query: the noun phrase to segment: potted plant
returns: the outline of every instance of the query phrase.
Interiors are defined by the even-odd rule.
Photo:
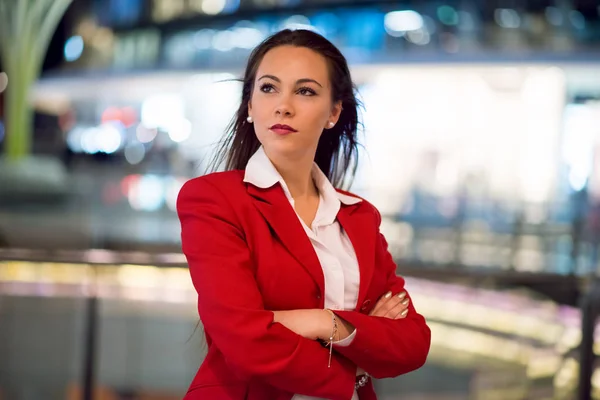
[[[30,89],[39,77],[49,44],[58,24],[73,0],[0,0],[0,60],[8,81],[4,95],[5,136],[3,146],[4,150],[0,157],[0,200],[13,199],[46,199],[66,193],[66,171],[57,159],[32,155],[33,123],[33,111],[29,97]]]

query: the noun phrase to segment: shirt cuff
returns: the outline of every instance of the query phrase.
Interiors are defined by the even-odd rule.
[[[355,336],[356,336],[356,329],[354,329],[354,331],[347,337],[346,338],[339,341],[334,341],[333,343],[335,346],[346,347],[350,345],[353,341]]]

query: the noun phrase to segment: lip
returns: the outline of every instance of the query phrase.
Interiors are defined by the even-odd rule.
[[[270,130],[273,132],[280,135],[284,135],[296,132],[298,131],[288,125],[280,124],[276,124],[272,126],[271,125]]]

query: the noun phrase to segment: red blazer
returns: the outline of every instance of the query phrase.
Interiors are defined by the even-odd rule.
[[[278,323],[273,323],[273,310],[324,308],[324,278],[316,253],[279,184],[264,190],[243,182],[244,171],[238,170],[208,175],[188,181],[179,192],[177,208],[182,228],[182,247],[188,261],[192,280],[198,295],[198,308],[208,345],[208,352],[184,399],[191,400],[290,400],[295,393],[336,400],[349,400],[353,393],[357,365],[376,378],[395,377],[421,367],[425,362],[430,346],[430,331],[423,317],[416,312],[411,301],[406,319],[395,320],[367,315],[380,297],[390,290],[397,294],[403,290],[404,280],[396,275],[396,266],[379,231],[381,216],[367,200],[354,205],[342,205],[337,217],[354,246],[360,269],[360,284],[357,308],[351,311],[335,311],[356,328],[356,336],[349,347],[338,347],[328,369],[328,351],[317,342],[300,336]],[[359,391],[360,400],[377,399],[370,383]]]

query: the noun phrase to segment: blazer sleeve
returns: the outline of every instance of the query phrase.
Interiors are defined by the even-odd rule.
[[[334,311],[338,315],[356,327],[354,340],[346,347],[336,347],[336,351],[340,353],[351,360],[370,375],[376,378],[386,378],[395,377],[417,369],[424,365],[430,348],[431,333],[423,316],[417,313],[411,300],[406,318],[395,320],[387,318],[370,316],[354,311]],[[391,290],[394,295],[404,291],[404,279],[396,275],[397,267],[388,249],[388,245],[386,240],[379,230],[381,219],[379,212],[375,209],[377,222],[376,273],[382,273],[386,275],[387,287],[386,292]]]
[[[177,208],[182,230],[182,248],[188,262],[193,284],[198,294],[198,305],[199,315],[206,332],[231,366],[248,375],[258,377],[266,383],[283,390],[316,397],[345,400],[351,398],[354,389],[356,366],[343,356],[333,357],[328,369],[329,352],[317,342],[303,338],[280,324],[273,323],[274,313],[265,309],[254,275],[254,267],[249,248],[232,206],[216,185],[202,178],[186,182],[178,195]]]

